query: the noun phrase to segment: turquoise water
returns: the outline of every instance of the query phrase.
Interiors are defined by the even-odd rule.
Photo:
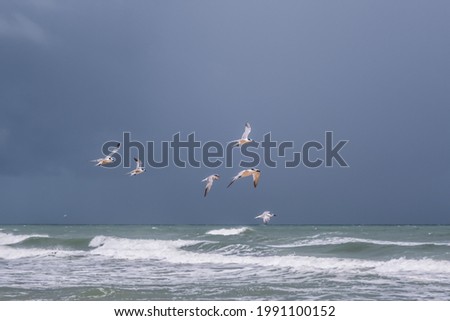
[[[110,226],[106,225],[84,226],[0,226],[0,300],[450,300],[450,226],[287,226],[271,224],[250,226],[168,225],[148,226]]]

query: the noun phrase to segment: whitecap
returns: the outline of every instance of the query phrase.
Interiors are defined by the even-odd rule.
[[[71,251],[55,249],[24,248],[15,248],[7,246],[0,245],[0,259],[13,260],[25,258],[42,257],[65,257],[79,255],[85,255],[85,252],[81,251]]]
[[[234,235],[238,235],[245,232],[246,231],[251,229],[247,227],[242,227],[238,228],[230,228],[211,230],[205,233],[209,235],[218,235],[225,236]]]
[[[450,261],[427,259],[410,259],[402,258],[383,261],[364,259],[334,258],[326,258],[307,256],[288,255],[278,256],[274,255],[266,256],[238,255],[229,253],[207,252],[201,253],[183,249],[187,246],[203,243],[203,241],[183,240],[130,239],[113,237],[97,236],[91,242],[91,246],[97,246],[90,252],[92,254],[120,259],[144,259],[160,261],[171,264],[185,264],[197,266],[202,265],[217,268],[224,268],[228,267],[241,268],[261,267],[264,269],[258,269],[262,275],[266,272],[269,276],[276,270],[283,274],[288,273],[292,275],[310,273],[328,273],[350,277],[354,275],[380,275],[386,277],[404,278],[408,279],[434,281],[450,281]]]
[[[103,245],[108,238],[110,239],[113,237],[109,237],[101,235],[100,236],[96,236],[90,241],[89,246],[90,247],[98,247]]]
[[[275,273],[289,274],[293,276],[308,273],[316,274],[321,273],[337,275],[347,278],[357,275],[378,275],[384,277],[414,280],[418,282],[450,281],[450,261],[427,258],[417,259],[400,258],[384,260],[380,260],[345,258],[332,258],[294,255],[279,255],[255,256],[239,248],[231,248],[224,252],[198,252],[186,248],[193,245],[202,244],[207,241],[195,240],[182,240],[132,239],[100,235],[93,238],[90,242],[91,251],[72,251],[53,249],[25,248],[15,248],[8,246],[0,245],[0,258],[9,260],[33,257],[64,257],[76,255],[92,255],[109,258],[133,260],[138,259],[161,261],[170,264],[185,264],[194,266],[213,267],[215,272],[221,269],[226,272],[231,267],[253,271],[256,267],[262,277],[269,277]],[[332,242],[360,242],[367,239],[343,238],[334,238]],[[321,241],[316,239],[307,241]],[[409,241],[407,246],[412,246]]]
[[[23,241],[30,238],[47,238],[50,236],[48,235],[44,235],[36,234],[26,235],[12,234],[0,232],[0,245],[10,245],[22,242]]]
[[[93,254],[111,257],[121,259],[163,259],[171,255],[175,255],[179,250],[177,249],[187,246],[194,245],[205,242],[201,241],[181,240],[166,240],[144,239],[132,239],[100,235],[93,238],[90,242],[89,246],[95,248],[90,252]]]
[[[347,237],[330,237],[332,238],[316,239],[306,239],[287,244],[274,245],[270,245],[271,247],[280,248],[290,248],[299,247],[316,246],[339,245],[347,244],[352,243],[362,243],[378,245],[388,245],[409,247],[430,245],[443,246],[450,246],[450,243],[440,242],[417,242],[395,241],[376,240],[372,239],[366,239]]]

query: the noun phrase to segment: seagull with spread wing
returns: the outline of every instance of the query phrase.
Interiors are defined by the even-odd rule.
[[[245,125],[244,134],[243,132],[242,138],[231,142],[235,142],[234,147],[245,145],[244,144],[252,142],[253,140],[248,138],[249,135],[251,131],[251,127],[249,123],[247,122]]]
[[[147,170],[143,167],[142,161],[139,159],[135,157],[134,158],[134,159],[136,163],[136,168],[128,173],[131,176],[135,176],[143,173]]]
[[[204,196],[205,198],[207,194],[211,189],[214,181],[219,179],[221,177],[217,174],[212,174],[214,175],[211,175],[202,180],[202,182],[206,182],[205,190],[204,192]]]
[[[276,214],[269,213],[271,212],[269,211],[264,211],[263,213],[255,217],[255,219],[259,218],[262,219],[263,223],[266,224],[269,222],[272,217],[276,216]]]
[[[111,153],[103,158],[101,158],[94,160],[90,161],[96,163],[96,166],[104,166],[112,163],[116,161],[115,157],[112,157],[113,154],[117,153],[120,148],[120,143],[118,143],[111,151]]]
[[[227,187],[227,188],[231,186],[235,181],[243,177],[252,176],[253,178],[253,183],[255,188],[256,188],[259,181],[260,175],[261,173],[259,169],[251,168],[253,169],[248,169],[240,171],[232,180]]]

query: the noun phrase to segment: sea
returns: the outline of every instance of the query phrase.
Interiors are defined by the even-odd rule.
[[[450,300],[450,226],[434,225],[414,226],[314,225],[268,225],[235,226],[193,225],[40,225],[0,226],[0,300],[65,300],[115,300],[153,300],[157,301],[210,300],[293,300],[297,301],[316,300],[338,301],[343,300]]]

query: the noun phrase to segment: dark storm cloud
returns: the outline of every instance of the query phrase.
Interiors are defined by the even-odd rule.
[[[84,9],[73,3],[65,7],[54,7],[38,12],[34,6],[27,7],[22,14],[22,6],[11,8],[9,14],[5,13],[5,20],[14,25],[14,17],[21,17],[37,29],[45,41],[39,41],[16,31],[2,37],[3,76],[1,80],[3,103],[1,122],[3,130],[8,133],[7,147],[8,153],[5,157],[9,164],[1,169],[5,173],[20,173],[28,175],[27,168],[34,172],[48,168],[65,168],[72,171],[87,156],[85,151],[89,148],[91,143],[99,145],[107,139],[119,138],[121,131],[132,123],[133,114],[139,112],[139,103],[133,96],[132,90],[133,82],[127,81],[133,71],[137,69],[133,64],[133,57],[127,53],[134,46],[127,41],[126,37],[119,37],[112,26],[107,27],[99,23],[97,18],[101,12],[79,12]],[[105,12],[102,19],[115,13]],[[95,152],[100,152],[100,146],[96,146]],[[28,166],[30,159],[33,166]]]
[[[303,1],[113,1],[3,1],[0,5],[0,130],[1,222],[64,223],[62,216],[67,213],[71,223],[253,223],[253,217],[264,210],[276,211],[279,223],[448,223],[450,178],[449,125],[450,84],[448,3],[444,1],[323,2]],[[308,140],[323,141],[325,131],[333,131],[336,138],[350,141],[342,151],[351,168],[286,169],[261,167],[263,173],[259,187],[253,191],[250,182],[242,181],[226,191],[227,182],[239,169],[180,169],[173,167],[149,171],[138,177],[125,177],[125,169],[97,169],[88,161],[101,156],[101,145],[108,140],[120,140],[125,130],[136,140],[168,140],[179,131],[184,138],[193,131],[203,141],[214,139],[225,143],[240,136],[247,120],[253,125],[252,138],[259,140],[269,131],[275,140],[293,140],[298,149]],[[199,180],[217,171],[222,176],[206,199],[202,198],[203,185]]]

